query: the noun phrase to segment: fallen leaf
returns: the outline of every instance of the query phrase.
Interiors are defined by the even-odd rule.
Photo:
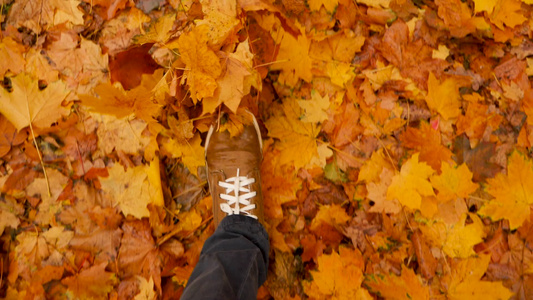
[[[390,200],[397,199],[401,204],[406,206],[411,209],[420,209],[422,201],[422,196],[429,196],[434,195],[433,189],[428,179],[434,172],[434,170],[426,164],[418,161],[419,154],[417,153],[412,155],[410,159],[403,164],[399,174],[394,175],[391,184],[387,190],[387,199]]]
[[[473,183],[472,180],[473,174],[464,163],[459,166],[455,166],[442,162],[441,175],[433,175],[430,180],[434,188],[438,191],[437,198],[441,201],[447,201],[452,200],[456,197],[465,198],[478,189],[478,184]]]
[[[442,83],[437,79],[433,73],[430,72],[428,82],[428,94],[426,98],[426,101],[429,108],[437,112],[446,120],[453,118],[457,118],[461,112],[461,105],[459,97],[458,83],[452,78],[445,79]]]
[[[80,298],[99,298],[106,297],[113,289],[118,280],[115,274],[110,272],[104,271],[108,263],[104,262],[98,265],[95,265],[87,269],[82,270],[79,274],[65,278],[60,281],[68,287],[68,292],[72,294],[73,297]]]
[[[278,139],[280,143],[275,146],[281,151],[280,164],[286,164],[293,163],[297,170],[298,169],[308,164],[314,157],[318,157],[316,136],[318,135],[317,125],[313,123],[304,123],[299,120],[301,114],[301,110],[296,101],[286,101],[283,106],[275,105],[274,110],[276,115],[268,120],[265,124],[269,131],[269,136]]]
[[[57,81],[48,85],[43,91],[39,89],[37,81],[32,78],[27,74],[22,73],[11,79],[12,91],[8,91],[4,88],[0,89],[0,100],[3,104],[0,108],[0,112],[19,130],[31,124],[38,127],[43,128],[49,127],[53,123],[62,116],[67,115],[69,111],[68,107],[62,106],[62,102],[66,99],[70,92],[62,81]]]
[[[397,300],[404,299],[430,299],[429,288],[423,284],[412,269],[402,266],[401,276],[397,276],[393,274],[378,276],[371,276],[369,279],[365,280],[365,284],[368,285],[371,290],[377,292],[382,297],[386,299],[393,299]]]
[[[495,197],[482,207],[478,213],[482,215],[487,216],[494,220],[505,219],[509,220],[511,229],[516,229],[526,220],[530,218],[530,208],[533,203],[533,162],[517,151],[513,151],[508,160],[507,171],[507,176],[500,173],[493,178],[487,180],[488,185],[486,189],[488,193]]]
[[[103,191],[110,196],[114,205],[117,205],[125,216],[131,215],[138,219],[151,216],[147,207],[151,203],[161,206],[163,202],[161,191],[157,186],[157,182],[159,180],[159,172],[155,173],[152,168],[144,165],[126,169],[117,162],[113,167],[109,168],[109,176],[104,178],[99,179]]]
[[[24,70],[25,60],[22,54],[25,50],[24,46],[19,44],[10,37],[5,37],[0,40],[0,75],[4,76],[3,75],[9,70],[15,74],[18,74]]]
[[[319,92],[314,89],[311,93],[311,100],[298,100],[298,105],[305,111],[304,115],[302,119],[303,122],[318,123],[322,122],[328,119],[328,116],[326,112],[330,105],[330,100],[328,95],[321,96]]]
[[[352,250],[344,247],[340,247],[339,252],[333,251],[330,255],[324,254],[318,257],[318,266],[317,271],[310,271],[313,279],[311,282],[304,282],[304,290],[307,295],[313,298],[319,299],[327,297],[334,299],[366,299],[363,297],[370,297],[365,289],[360,285],[363,281],[363,276],[361,268],[363,264],[362,257],[358,250]]]
[[[493,299],[509,299],[513,294],[499,282],[480,281],[489,264],[490,260],[490,256],[486,255],[482,255],[479,257],[473,257],[461,261],[455,266],[451,275],[451,280],[447,292],[448,299],[479,299],[479,300],[492,298]]]
[[[217,55],[207,45],[208,38],[207,34],[208,30],[208,26],[197,26],[190,32],[180,35],[178,42],[178,48],[181,55],[181,59],[185,64],[187,68],[181,81],[182,83],[186,80],[189,87],[192,100],[197,101],[205,97],[209,97],[213,96],[217,87],[216,79],[221,75],[222,69]]]

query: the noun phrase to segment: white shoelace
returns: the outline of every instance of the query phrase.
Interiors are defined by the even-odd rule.
[[[220,206],[221,210],[229,215],[238,214],[242,214],[257,219],[257,216],[250,213],[250,210],[255,209],[256,205],[250,203],[249,199],[250,199],[256,196],[256,191],[251,192],[248,186],[255,183],[255,178],[249,178],[245,176],[239,176],[239,169],[237,169],[237,176],[228,178],[224,181],[218,181],[219,186],[226,189],[226,193],[220,194],[221,198],[227,201],[227,203],[221,203]],[[233,196],[229,194],[233,192]],[[240,206],[244,204],[244,208]]]

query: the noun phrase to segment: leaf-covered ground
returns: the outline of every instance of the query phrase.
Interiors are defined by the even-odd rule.
[[[271,246],[269,275],[257,298],[268,299],[533,299],[533,160],[530,153],[533,142],[533,0],[523,0],[147,0],[0,0],[0,132],[0,296],[9,299],[178,299],[197,260],[202,246],[214,229],[204,167],[203,144],[208,126],[218,118],[222,128],[236,135],[249,120],[244,108],[256,114],[264,137],[263,190]]]

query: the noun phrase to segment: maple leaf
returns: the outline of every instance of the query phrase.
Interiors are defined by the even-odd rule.
[[[199,134],[196,134],[193,138],[188,141],[181,142],[177,140],[173,139],[169,139],[162,144],[162,148],[169,153],[171,157],[176,158],[181,158],[183,163],[192,174],[198,176],[198,167],[205,165],[204,149],[201,145],[202,140]]]
[[[0,101],[2,104],[0,107],[0,112],[19,130],[31,124],[37,127],[44,128],[48,127],[62,116],[67,115],[70,109],[61,105],[66,98],[70,92],[62,81],[57,81],[48,85],[43,91],[39,89],[38,82],[25,73],[22,73],[11,79],[12,91],[10,92],[3,88],[0,91]]]
[[[280,151],[275,149],[271,150],[269,145],[267,145],[263,148],[270,150],[264,152],[264,156],[261,167],[261,183],[264,200],[265,215],[270,218],[277,219],[282,219],[283,217],[282,204],[296,199],[296,192],[302,188],[302,181],[297,175],[297,171],[293,165],[280,163]]]
[[[485,234],[483,230],[483,224],[479,217],[473,214],[463,213],[458,221],[454,223],[448,224],[442,221],[436,220],[420,228],[426,237],[435,245],[442,249],[445,253],[451,257],[465,258],[476,254],[472,248],[477,244],[483,241]],[[466,223],[467,216],[472,220],[471,224]]]
[[[42,30],[46,30],[50,27],[65,23],[72,27],[72,25],[84,25],[83,13],[78,7],[80,0],[54,0],[37,2],[30,0],[23,0],[12,3],[14,4],[9,11],[9,23],[17,28],[21,26],[28,28],[36,33],[40,33]]]
[[[124,233],[119,251],[118,262],[120,269],[120,274],[125,277],[142,275],[145,278],[153,278],[156,286],[160,291],[161,285],[161,272],[163,260],[151,234],[151,227],[146,218],[142,221],[138,220],[124,222],[122,229]]]
[[[446,147],[442,145],[441,140],[442,140],[440,132],[434,129],[426,122],[421,122],[419,129],[411,127],[407,127],[407,130],[401,135],[400,140],[404,143],[405,147],[412,148],[420,152],[420,160],[426,162],[435,170],[439,170],[443,161],[451,161],[452,152]]]
[[[0,236],[4,231],[6,227],[10,227],[14,229],[18,228],[20,221],[18,217],[10,211],[6,210],[2,207],[1,209],[0,207]]]
[[[222,77],[217,80],[217,88],[213,97],[208,97],[203,99],[203,114],[213,113],[219,105],[223,103],[234,113],[236,113],[242,98],[249,93],[252,86],[259,90],[261,89],[261,82],[259,79],[259,74],[254,70],[252,61],[253,55],[250,51],[249,41],[247,40],[238,45],[235,53],[229,53],[226,62],[226,70]]]
[[[83,0],[84,2],[89,3],[92,5],[98,5],[102,7],[103,9],[103,13],[101,13],[102,17],[107,20],[111,19],[116,15],[117,11],[125,8],[128,1],[126,0]]]
[[[107,81],[108,75],[108,54],[102,54],[102,50],[99,45],[92,41],[82,38],[80,39],[77,35],[61,32],[58,39],[48,45],[46,54],[51,60],[50,64],[63,75],[68,86],[76,90],[80,94],[90,94],[92,88],[100,82]]]
[[[41,52],[33,48],[31,48],[26,54],[25,58],[26,60],[26,64],[25,69],[27,73],[32,74],[36,78],[46,81],[48,83],[56,82],[59,78],[59,72],[53,69],[48,60]]]
[[[434,170],[425,163],[418,161],[419,153],[414,153],[410,159],[403,164],[399,174],[396,174],[392,179],[391,185],[388,187],[387,194],[387,199],[390,200],[397,199],[401,204],[413,209],[420,209],[422,201],[422,196],[430,196],[434,195],[433,188],[428,180],[429,176],[433,174]]]
[[[113,286],[119,281],[114,273],[104,271],[108,263],[103,261],[102,263],[90,267],[81,271],[80,273],[73,276],[64,278],[61,282],[67,286],[68,288],[67,294],[70,294],[74,298],[86,299],[97,298],[105,298],[113,290]]]
[[[159,206],[163,205],[162,192],[160,186],[159,167],[158,169],[159,160],[151,162],[149,167],[144,165],[131,168],[124,171],[124,167],[117,163],[109,169],[109,176],[105,178],[100,178],[102,190],[112,198],[114,205],[118,205],[120,209],[125,216],[131,215],[139,219],[151,216],[147,206],[148,204],[152,203]]]
[[[461,112],[461,106],[457,82],[452,78],[447,78],[441,84],[436,78],[434,74],[430,72],[428,82],[428,94],[426,98],[426,101],[429,108],[436,111],[446,120],[458,117]]]
[[[321,96],[319,92],[314,89],[311,93],[311,100],[298,100],[298,105],[305,111],[304,115],[302,119],[303,122],[318,123],[322,122],[328,119],[328,116],[326,112],[330,105],[330,100],[328,95]]]
[[[318,156],[317,150],[316,137],[319,132],[317,125],[313,123],[304,123],[300,121],[301,110],[297,102],[291,99],[286,101],[281,105],[275,105],[273,108],[275,115],[267,120],[265,124],[269,131],[269,136],[281,140],[276,144],[276,148],[280,150],[280,158],[279,163],[284,164],[293,163],[297,170],[298,169],[308,164],[313,158]]]
[[[138,36],[134,36],[134,42],[138,44],[154,43],[158,43],[163,44],[167,42],[170,36],[170,32],[176,19],[176,14],[168,14],[160,17],[155,20],[155,22],[151,23],[145,34]]]
[[[369,209],[370,212],[399,213],[401,210],[401,206],[397,199],[393,199],[391,200],[387,199],[387,189],[390,185],[392,181],[394,174],[390,169],[384,168],[379,176],[379,182],[367,182],[366,186],[368,194],[367,193],[367,198],[374,201],[374,205]]]
[[[309,8],[313,11],[319,11],[322,6],[329,12],[333,12],[335,8],[338,4],[338,0],[311,0],[309,1],[308,2]]]
[[[358,250],[352,250],[345,247],[340,247],[339,252],[333,251],[330,255],[324,254],[317,258],[318,271],[309,271],[313,277],[313,281],[309,282],[304,282],[304,290],[307,295],[313,298],[322,299],[327,297],[333,299],[372,299],[368,293],[361,285],[363,281],[362,266],[364,265],[361,254]]]
[[[470,33],[474,33],[476,29],[472,21],[472,14],[468,5],[464,3],[459,0],[436,0],[435,2],[438,7],[438,14],[443,20],[445,24],[449,29],[452,37],[463,37]]]
[[[482,207],[478,212],[481,215],[487,216],[494,220],[507,219],[511,229],[516,229],[526,220],[530,217],[530,209],[533,202],[533,162],[517,151],[513,151],[508,160],[507,171],[507,175],[499,173],[493,178],[488,179],[486,191],[490,194],[495,197]]]
[[[492,13],[495,6],[498,1],[499,0],[474,0],[474,4],[475,10],[476,13],[484,11],[488,12],[490,14]]]
[[[209,45],[215,48],[220,48],[220,45],[227,41],[231,34],[235,34],[240,27],[240,22],[237,18],[237,1],[206,0],[200,0],[204,16],[202,20],[198,20],[197,26],[204,26],[209,29],[207,32],[208,41]]]
[[[454,267],[452,273],[448,279],[449,281],[447,292],[448,299],[456,300],[463,299],[473,299],[477,300],[492,299],[510,299],[513,295],[513,293],[503,286],[501,282],[496,282],[480,281],[486,271],[490,261],[490,255],[481,255],[478,257],[474,257],[463,260],[457,263]]]
[[[392,299],[396,300],[405,299],[429,299],[429,288],[423,284],[413,270],[406,267],[407,266],[402,266],[401,276],[397,276],[393,274],[384,275],[372,275],[365,280],[365,284],[374,292],[378,292],[380,296],[386,299]]]
[[[271,70],[280,70],[282,71],[278,80],[283,84],[290,86],[295,86],[299,79],[303,79],[304,81],[309,82],[312,80],[312,75],[311,70],[312,62],[309,53],[310,43],[305,34],[301,34],[296,38],[287,32],[283,32],[278,55],[277,58],[277,62],[271,66]]]
[[[337,227],[346,223],[350,218],[345,211],[341,206],[336,204],[330,205],[324,205],[320,207],[318,212],[311,224],[311,229],[313,230],[317,228],[321,224],[319,223],[324,223],[332,226]]]
[[[135,119],[130,121],[126,118],[122,119],[118,119],[113,116],[100,115],[99,118],[102,122],[98,127],[97,132],[98,138],[97,153],[101,152],[106,155],[116,150],[131,154],[136,154],[140,151],[146,149],[150,141],[150,138],[142,133],[147,128],[147,124],[143,120]]]
[[[371,156],[360,169],[358,177],[358,182],[362,181],[369,182],[377,181],[380,177],[383,169],[387,169],[391,170],[393,167],[390,162],[385,156],[383,152],[383,148],[381,148],[373,152]]]
[[[17,132],[16,128],[4,117],[0,114],[0,157],[4,156],[10,151],[12,147],[20,144],[24,142],[28,135],[27,131],[21,131]]]
[[[10,37],[5,37],[0,40],[0,75],[4,76],[3,75],[9,70],[15,74],[21,73],[24,69],[25,62],[24,58],[22,54],[25,50],[24,46],[19,44]]]
[[[490,17],[491,22],[499,28],[503,30],[505,28],[504,24],[512,28],[513,28],[525,22],[527,19],[521,12],[521,1],[517,0],[497,0],[496,4],[492,13]]]
[[[472,181],[473,174],[464,163],[459,166],[454,167],[447,163],[443,162],[441,169],[442,171],[440,175],[433,175],[430,180],[434,188],[439,191],[437,198],[441,201],[446,201],[451,200],[455,197],[460,197],[465,198],[478,189],[478,184],[474,184]]]
[[[151,276],[148,282],[144,277],[140,276],[136,276],[136,278],[139,282],[140,283],[139,288],[140,289],[139,293],[135,296],[134,300],[153,300],[157,298],[157,295],[154,290],[154,282],[152,277]]]
[[[207,34],[208,26],[199,26],[194,28],[191,32],[185,33],[180,36],[178,40],[178,47],[181,57],[187,68],[182,79],[182,84],[186,79],[191,93],[191,97],[195,102],[199,99],[206,97],[212,97],[218,85],[215,80],[220,76],[222,69],[218,57],[207,45],[208,38]]]
[[[69,179],[60,172],[55,169],[52,169],[46,172],[48,179],[42,178],[38,178],[26,187],[26,194],[29,196],[35,196],[41,199],[38,209],[37,215],[35,217],[35,221],[40,224],[49,224],[54,222],[54,215],[60,211],[62,204],[57,199],[67,184]]]
[[[499,125],[503,118],[502,116],[495,113],[489,113],[487,105],[476,103],[470,103],[468,107],[464,116],[460,115],[456,123],[457,129],[457,134],[465,133],[471,139],[477,140],[481,138],[485,131],[488,126],[493,130],[497,129]]]
[[[78,95],[83,105],[89,106],[92,111],[102,114],[108,114],[113,115],[118,118],[123,118],[133,113],[138,117],[142,119],[148,123],[155,122],[154,118],[159,114],[161,106],[152,100],[152,89],[147,89],[144,85],[140,85],[126,92],[120,84],[101,83],[94,88],[94,93],[100,96],[96,97],[89,95]]]

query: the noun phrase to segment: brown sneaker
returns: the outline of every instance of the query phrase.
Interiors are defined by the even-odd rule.
[[[218,132],[212,125],[208,133],[205,145],[205,151],[208,182],[213,201],[213,211],[215,229],[222,219],[228,215],[239,214],[255,218],[264,225],[262,194],[260,180],[260,166],[262,158],[262,141],[260,131],[255,117],[253,117],[253,124],[245,125],[243,132],[239,135],[231,138],[228,131]]]

